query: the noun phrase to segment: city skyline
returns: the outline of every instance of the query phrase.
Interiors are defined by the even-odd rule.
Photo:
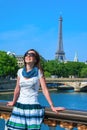
[[[63,19],[62,26],[64,27],[62,28],[63,34],[63,46],[66,57],[66,60],[70,61],[68,60],[74,61],[74,58],[77,51],[78,55],[78,60],[81,61],[85,62],[87,59],[86,53],[87,41],[87,25],[86,27],[87,19],[86,14],[87,10],[86,5],[87,5],[87,1],[85,0],[82,1],[76,0],[71,1],[67,0],[66,1],[62,0],[61,1],[55,0],[50,0],[46,1],[46,0],[42,1],[38,0],[37,1],[33,1],[25,0],[27,1],[21,0],[14,0],[16,1],[8,0],[1,0],[0,3],[0,50],[13,52],[17,55],[23,55],[28,49],[33,48],[37,50],[45,59],[50,60],[55,59],[55,53],[57,49],[58,45],[58,41],[59,23],[59,18],[61,14]]]

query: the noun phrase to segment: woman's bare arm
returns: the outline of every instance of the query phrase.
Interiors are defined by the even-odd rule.
[[[8,106],[14,106],[14,105],[16,102],[18,98],[20,92],[19,79],[20,81],[19,77],[17,77],[17,81],[16,86],[14,92],[14,94],[13,101],[7,103]]]
[[[45,96],[51,108],[54,112],[57,112],[57,110],[64,110],[66,108],[62,107],[54,107],[53,103],[50,97],[49,91],[48,91],[44,77],[41,77],[40,80],[40,82],[43,93]]]

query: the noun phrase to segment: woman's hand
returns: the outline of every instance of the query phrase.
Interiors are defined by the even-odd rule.
[[[14,106],[14,102],[12,101],[11,101],[7,103],[7,106]]]
[[[58,113],[58,111],[61,111],[66,109],[63,107],[57,107],[51,106],[52,111]]]

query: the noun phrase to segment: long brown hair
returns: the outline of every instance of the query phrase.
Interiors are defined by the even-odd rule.
[[[25,57],[28,52],[30,51],[34,51],[35,53],[36,62],[35,62],[34,66],[38,67],[38,69],[40,69],[43,74],[43,70],[40,62],[40,57],[39,53],[35,50],[33,49],[29,49],[29,51],[28,49],[24,55],[24,66],[26,67]]]

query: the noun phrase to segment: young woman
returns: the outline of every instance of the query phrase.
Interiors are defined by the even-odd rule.
[[[19,69],[17,75],[17,82],[16,87],[14,93],[13,101],[6,104],[9,106],[14,106],[10,119],[8,120],[6,125],[7,125],[8,130],[40,130],[42,121],[43,121],[44,115],[44,108],[39,104],[38,99],[38,94],[39,86],[43,87],[42,88],[42,90],[52,110],[52,111],[57,112],[57,110],[64,110],[64,108],[62,107],[54,107],[54,106],[50,97],[48,90],[46,86],[46,83],[44,77],[43,72],[40,66],[40,57],[37,51],[33,49],[31,49],[27,51],[24,56],[24,68]]]

